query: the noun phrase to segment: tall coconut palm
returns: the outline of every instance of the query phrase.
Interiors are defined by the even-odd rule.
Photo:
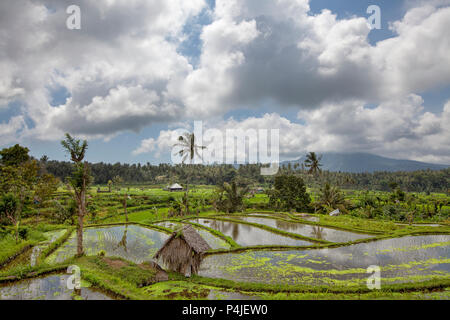
[[[77,255],[80,256],[84,253],[83,246],[83,219],[86,213],[86,191],[89,185],[92,181],[92,176],[91,178],[88,164],[83,162],[88,145],[86,139],[82,142],[72,137],[66,132],[66,139],[60,142],[63,147],[70,155],[75,167],[75,170],[72,176],[69,180],[68,186],[74,190],[74,197],[77,204],[78,217],[77,234]]]
[[[192,166],[195,155],[202,160],[202,156],[200,155],[198,150],[203,150],[207,148],[204,146],[197,145],[196,142],[195,134],[186,132],[178,138],[178,142],[173,146],[181,149],[176,152],[182,159],[183,165],[189,158],[189,162]],[[185,203],[186,213],[189,214],[189,201],[188,197],[189,189],[189,173],[187,176],[185,196]]]
[[[322,164],[320,162],[322,158],[322,156],[320,156],[318,157],[315,152],[309,152],[311,153],[307,154],[305,162],[305,167],[309,168],[308,173],[316,175],[320,173]]]
[[[325,206],[335,208],[340,205],[345,206],[346,202],[345,197],[343,193],[339,188],[331,186],[329,183],[326,183],[320,190],[319,204],[323,206]]]
[[[177,143],[173,146],[176,147],[182,148],[175,154],[177,154],[182,157],[182,161],[183,165],[189,158],[189,163],[192,164],[195,157],[196,156],[202,159],[201,155],[198,152],[198,150],[202,150],[207,148],[204,146],[200,146],[196,144],[196,140],[195,135],[194,133],[187,133],[187,132],[178,137],[178,143]]]

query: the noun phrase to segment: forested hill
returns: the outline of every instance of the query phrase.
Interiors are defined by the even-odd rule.
[[[421,162],[417,161],[393,159],[366,153],[323,153],[321,161],[323,170],[338,172],[346,172],[357,173],[370,172],[368,173],[387,171],[391,172],[398,171],[405,171],[434,170],[441,170],[450,167],[449,165],[435,164]],[[306,160],[304,155],[300,159],[292,161],[284,162],[283,164],[291,163],[291,165],[300,164]]]
[[[116,176],[120,176],[125,182],[132,184],[152,184],[185,183],[189,177],[189,183],[207,185],[218,185],[224,182],[229,182],[236,178],[244,184],[271,185],[274,177],[265,177],[260,174],[261,165],[241,165],[237,167],[230,165],[203,166],[199,165],[190,166],[184,165],[177,165],[173,166],[169,164],[152,165],[148,163],[144,165],[115,164],[96,163],[90,165],[95,184],[105,184]],[[410,172],[402,172],[347,173],[324,171],[320,176],[315,177],[306,173],[297,166],[283,166],[279,172],[301,175],[308,186],[318,186],[326,181],[344,188],[355,189],[389,190],[391,182],[396,182],[404,191],[433,192],[448,192],[450,184],[450,169],[436,170],[426,170]],[[63,180],[70,175],[73,169],[71,163],[55,161],[41,161],[41,165],[50,173]]]

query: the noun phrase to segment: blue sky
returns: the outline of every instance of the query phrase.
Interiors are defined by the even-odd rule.
[[[308,151],[368,152],[391,157],[450,164],[449,133],[446,123],[450,108],[444,108],[450,97],[449,61],[445,54],[449,45],[447,28],[450,3],[446,0],[426,1],[314,0],[254,1],[196,0],[188,3],[178,0],[128,3],[121,0],[111,7],[104,2],[75,1],[19,0],[20,4],[2,4],[2,28],[13,36],[1,40],[0,64],[5,70],[0,77],[0,148],[19,143],[30,148],[32,155],[38,158],[45,154],[52,159],[67,159],[60,145],[64,131],[89,140],[88,160],[94,162],[160,163],[170,161],[170,144],[167,132],[180,127],[192,127],[194,120],[203,120],[206,128],[281,128],[281,159],[289,159]],[[64,9],[71,3],[81,6],[82,30],[69,30],[64,27],[67,16]],[[376,4],[381,8],[381,30],[367,31],[359,18],[368,18],[367,7]]]

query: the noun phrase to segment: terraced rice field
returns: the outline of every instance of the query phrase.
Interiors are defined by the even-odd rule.
[[[367,268],[373,265],[381,267],[382,283],[387,284],[421,281],[436,278],[450,278],[450,236],[444,235],[442,236],[422,236],[383,240],[334,248],[303,250],[279,251],[248,251],[237,254],[231,253],[208,256],[203,262],[200,274],[201,276],[248,282],[279,284],[327,285],[355,286],[364,284],[367,278]]]
[[[216,230],[227,236],[231,237],[237,243],[242,246],[271,245],[296,246],[301,246],[310,245],[312,242],[292,238],[285,236],[273,233],[269,231],[249,225],[226,221],[207,219],[195,219],[190,221]]]
[[[69,279],[69,275],[63,274],[58,274],[56,275],[49,275],[41,278],[29,279],[20,281],[13,284],[0,285],[0,300],[73,300],[77,299],[88,300],[111,300],[112,298],[96,289],[87,287],[84,282],[85,287],[81,287],[79,295],[74,295],[73,290],[68,289],[67,282]]]
[[[248,292],[243,288],[254,285],[299,287],[312,292],[318,288],[365,288],[368,277],[368,267],[375,266],[380,268],[381,286],[420,283],[427,281],[444,282],[450,280],[450,234],[439,234],[392,236],[387,233],[360,233],[322,225],[316,221],[302,223],[282,214],[271,215],[251,214],[247,215],[228,215],[171,220],[145,225],[131,224],[87,227],[84,231],[84,245],[86,256],[95,257],[101,253],[107,257],[115,257],[134,263],[134,270],[140,270],[138,265],[153,260],[153,256],[169,237],[170,231],[175,232],[187,224],[192,224],[213,250],[207,253],[202,262],[199,273],[203,283],[196,284],[197,278],[193,277],[191,282],[180,281],[159,283],[138,289],[139,294],[164,298],[176,297],[190,299],[195,298],[219,300],[271,298],[273,294],[286,299],[283,292],[278,293],[262,291]],[[0,299],[112,299],[109,295],[85,285],[77,295],[68,289],[66,283],[69,275],[61,273],[9,283],[3,283],[0,287]],[[5,272],[18,266],[29,266],[34,257],[29,253],[37,250],[42,251],[64,235],[66,229],[46,233],[47,240],[25,252],[1,271]],[[75,257],[76,250],[76,231],[44,260],[47,264],[56,266]],[[429,298],[445,299],[449,297],[448,290],[429,294]],[[215,281],[229,281],[244,289],[220,287]],[[118,269],[127,263],[118,261]],[[408,230],[416,227],[405,225],[403,229]],[[422,294],[417,298],[428,298]],[[166,231],[157,229],[165,227]],[[436,230],[444,230],[436,226]],[[417,297],[412,293],[411,298]]]
[[[132,262],[139,263],[151,260],[153,256],[169,236],[166,234],[155,230],[133,225],[125,225],[123,226],[116,226],[96,228],[86,228],[84,231],[84,246],[86,255],[97,255],[100,251],[104,251],[107,256],[121,257]],[[64,261],[69,258],[73,257],[76,253],[76,235],[75,231],[66,243],[65,243],[45,260],[50,263],[59,263]]]
[[[354,233],[340,230],[317,226],[302,224],[303,223],[285,221],[285,220],[257,217],[235,217],[234,219],[252,223],[265,225],[277,229],[292,233],[294,233],[321,240],[325,240],[333,242],[347,242],[372,237],[371,235]]]

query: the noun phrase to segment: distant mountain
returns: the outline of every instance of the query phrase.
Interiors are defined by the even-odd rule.
[[[336,172],[340,171],[345,172],[357,173],[366,172],[387,171],[391,172],[396,171],[414,171],[430,169],[433,170],[440,170],[450,167],[450,165],[431,164],[417,161],[392,159],[371,154],[363,153],[317,153],[318,155],[322,155],[322,170],[326,170]],[[299,164],[303,163],[305,159],[305,155],[300,158],[300,159],[292,161],[287,161],[280,163],[284,165],[299,163]]]

